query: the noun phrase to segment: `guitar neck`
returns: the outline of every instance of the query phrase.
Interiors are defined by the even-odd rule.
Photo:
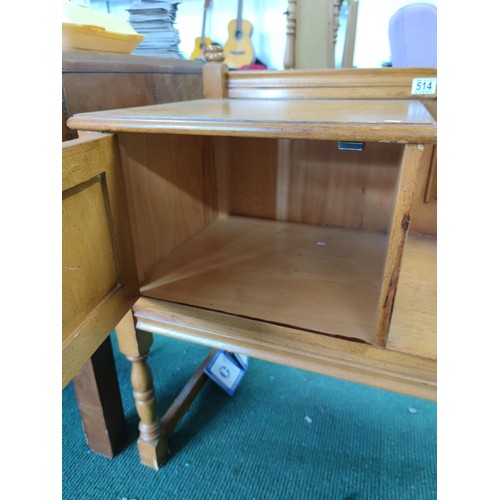
[[[243,0],[238,0],[237,22],[236,27],[236,32],[237,34],[241,33],[242,27],[242,20],[243,4]]]
[[[206,22],[207,12],[210,6],[211,0],[206,0],[204,6],[201,35],[200,39],[202,44],[205,45],[205,36]]]
[[[207,10],[205,7],[203,15],[202,27],[201,36],[201,41],[203,45],[205,42],[205,34],[206,20]]]

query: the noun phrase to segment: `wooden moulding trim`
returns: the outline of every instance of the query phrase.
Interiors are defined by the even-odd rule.
[[[429,78],[436,77],[437,73],[435,68],[376,68],[367,70],[353,69],[347,69],[308,71],[299,71],[295,70],[275,72],[269,71],[236,71],[229,73],[227,78],[228,94],[229,98],[262,97],[278,97],[282,94],[297,97],[358,97],[375,98],[379,97],[406,98],[411,97],[416,98],[429,97],[434,98],[438,96],[417,96],[411,94],[412,82],[413,78]]]
[[[205,125],[201,121],[153,119],[148,117],[143,117],[134,121],[127,119],[114,118],[98,119],[73,117],[68,122],[70,127],[74,129],[103,131],[104,132],[137,132],[183,134],[190,135],[219,136],[272,138],[331,140],[394,143],[406,144],[410,143],[435,144],[437,140],[436,128],[434,124],[424,125],[414,124],[410,126],[397,124],[387,124],[376,126],[372,124],[330,125],[321,122],[293,123],[254,122],[234,121],[229,122],[219,121],[211,121]]]
[[[403,86],[391,86],[386,87],[378,86],[370,87],[354,86],[316,87],[308,87],[282,88],[278,87],[258,88],[245,87],[228,90],[228,97],[234,99],[250,99],[254,98],[263,99],[385,99],[389,98],[394,99],[406,99],[411,98],[421,100],[436,100],[434,96],[429,97],[412,95],[410,91],[411,87]]]
[[[369,86],[375,82],[392,82],[393,86],[395,79],[406,80],[416,77],[436,77],[437,73],[436,68],[424,67],[426,68],[376,68],[358,69],[354,68],[307,70],[258,71],[233,71],[228,74],[228,83],[231,84],[241,81],[251,81],[260,82],[268,80],[277,81],[282,81],[281,86],[285,87],[296,82],[318,79],[323,79],[328,82],[336,82],[344,80],[351,80],[357,83],[364,82],[364,86]]]
[[[285,365],[307,370],[425,399],[436,400],[436,361],[420,357],[380,348],[367,344],[337,339],[312,333],[201,309],[152,299],[141,298],[133,307],[137,329],[142,330],[204,345],[215,348],[239,352],[250,356]]]

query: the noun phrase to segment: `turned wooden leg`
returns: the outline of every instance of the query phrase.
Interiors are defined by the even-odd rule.
[[[139,427],[140,435],[137,442],[141,463],[157,470],[167,458],[169,450],[166,435],[161,426],[156,411],[156,405],[152,375],[147,362],[147,356],[153,341],[152,334],[136,330],[132,313],[130,310],[116,328],[117,337],[120,350],[132,364],[131,379],[136,408],[140,419]]]

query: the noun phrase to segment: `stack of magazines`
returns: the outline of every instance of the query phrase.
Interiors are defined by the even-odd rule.
[[[144,36],[143,40],[132,54],[158,57],[175,58],[182,58],[179,50],[180,38],[178,30],[174,27],[179,0],[140,0],[133,3],[128,10],[130,14],[129,18],[129,22],[136,32]]]

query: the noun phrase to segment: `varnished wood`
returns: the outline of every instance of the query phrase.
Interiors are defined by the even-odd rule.
[[[208,180],[213,183],[212,166],[205,158],[204,138],[172,135],[134,134],[125,134],[120,136],[120,147],[124,180],[130,209],[130,221],[134,244],[137,274],[143,282],[146,271],[159,260],[199,231],[214,219],[214,194]]]
[[[72,50],[62,50],[63,115],[63,140],[76,138],[76,131],[70,131],[66,124],[68,118],[76,112],[81,112],[175,101],[202,97],[202,64],[198,62],[191,62],[122,54]],[[88,445],[92,451],[108,456],[113,456],[121,447],[126,436],[126,432],[119,388],[116,374],[113,370],[114,362],[112,350],[105,348],[109,343],[108,337],[75,377],[73,382]],[[86,132],[86,136],[99,132]]]
[[[432,198],[437,198],[437,182],[436,178],[437,160],[437,149],[435,146],[432,151],[432,157],[428,174],[427,179],[425,193],[424,198],[424,202],[427,203],[431,202]]]
[[[150,270],[148,278],[141,286],[141,294],[148,297],[191,305],[323,333],[373,342],[377,307],[385,256],[386,238],[384,233],[236,217],[216,221],[165,258]]]
[[[401,319],[398,312],[436,299],[431,275],[418,266],[427,266],[426,252],[435,251],[435,241],[419,238],[416,253],[418,265],[402,258],[419,164],[430,161],[429,153],[436,140],[436,119],[418,96],[410,96],[412,78],[436,75],[434,70],[346,72],[290,76],[288,72],[253,72],[223,75],[219,66],[212,99],[75,116],[69,124],[84,130],[118,131],[140,279],[142,297],[133,307],[138,331],[158,333],[407,394],[430,399],[436,398],[436,360],[432,313],[424,313],[426,335]],[[133,383],[142,425],[140,444],[145,462],[158,467],[158,450],[164,443],[154,406],[154,391],[144,349],[137,349],[128,355],[133,363]],[[335,149],[339,140],[367,142],[363,151],[344,153]],[[410,290],[417,282],[421,292],[417,301],[415,292],[396,294],[399,275]],[[240,89],[232,98],[220,98],[231,85]],[[138,339],[129,317],[130,333],[119,336]],[[417,309],[403,313],[403,317],[419,317]],[[340,228],[342,219],[355,228]],[[202,380],[195,375],[192,388]],[[174,405],[174,415],[184,404]],[[372,223],[379,231],[365,229]]]
[[[389,390],[427,399],[436,400],[436,362],[434,357],[420,355],[421,344],[411,344],[413,329],[406,329],[407,347],[412,354],[302,331],[249,319],[142,297],[134,306],[137,327],[147,331],[230,351],[236,351],[250,356]]]
[[[437,194],[433,189],[437,175],[435,149],[435,145],[427,145],[425,146],[421,165],[421,171],[417,181],[415,195],[411,213],[410,232],[418,234],[433,235],[437,235]]]
[[[76,113],[89,112],[98,110],[120,108],[176,101],[202,97],[202,63],[198,61],[189,61],[178,59],[171,59],[85,50],[62,50],[62,89],[63,119],[62,123],[63,135],[67,134],[69,139],[77,138],[75,133],[67,128],[66,121]]]
[[[101,132],[95,131],[78,130],[76,133],[77,133],[77,138],[82,139],[97,139],[101,137],[103,137],[107,134]]]
[[[207,225],[217,218],[220,212],[218,206],[221,196],[219,192],[220,187],[217,182],[218,168],[214,150],[213,138],[207,137],[203,137],[202,142],[202,165],[203,175],[202,179],[203,201],[204,225]]]
[[[215,175],[217,202],[217,213],[219,218],[224,218],[231,214],[232,211],[230,198],[232,190],[230,175],[232,168],[231,163],[231,158],[229,154],[231,140],[225,137],[214,137],[210,138],[211,149],[213,156],[212,160],[215,167]]]
[[[344,68],[346,69],[326,70],[262,71],[232,71],[227,76],[228,98],[262,99],[268,98],[273,99],[296,98],[319,99],[412,99],[423,100],[432,116],[437,117],[434,113],[435,109],[436,96],[418,96],[411,93],[413,78],[435,78],[437,74],[436,68],[378,68],[356,69]]]
[[[433,116],[433,118],[437,120],[437,100],[434,95],[434,98],[428,98],[422,99],[422,101],[431,115]]]
[[[436,68],[374,68],[372,69],[351,69],[306,71],[302,70],[273,72],[269,71],[253,72],[231,72],[228,76],[228,97],[233,98],[350,98],[420,99],[433,118],[437,118],[436,96],[420,96],[411,94],[412,80],[417,77],[437,77]],[[437,224],[435,197],[429,197],[429,189],[423,194],[425,177],[430,180],[434,166],[426,150],[431,146],[426,146],[425,159],[422,166],[422,174],[419,178],[410,228],[411,232],[422,234],[436,234]],[[367,218],[376,218],[380,210],[367,210],[355,213],[367,224]],[[381,165],[385,162],[384,152],[380,150],[380,156],[376,154],[373,161]],[[365,181],[362,176],[358,182],[353,176],[354,185]],[[381,197],[382,206],[387,198]]]
[[[212,63],[204,65],[203,69],[203,76],[204,82],[208,82],[204,86],[204,99],[219,99],[227,97],[227,89],[226,82],[228,67],[222,63]]]
[[[156,401],[152,375],[146,359],[153,341],[151,333],[136,330],[134,320],[130,310],[116,327],[117,338],[120,350],[132,363],[131,378],[136,409],[140,417],[139,428],[140,434],[137,442],[141,461],[145,465],[157,469],[164,463],[167,458],[169,451],[167,440],[156,411]]]
[[[229,70],[227,65],[223,63],[224,61],[224,55],[222,47],[215,45],[207,46],[206,53],[207,64],[203,65],[203,95],[205,99],[221,99],[227,97],[227,75]]]
[[[225,142],[226,163],[227,169],[226,177],[229,181],[228,197],[229,213],[239,215],[271,219],[279,218],[278,213],[280,200],[285,198],[284,193],[280,196],[278,184],[279,167],[278,140],[265,140],[250,138],[234,138]]]
[[[250,138],[236,138],[226,141],[228,173],[230,180],[229,203],[232,214],[298,222],[383,231],[389,230],[392,207],[392,195],[396,182],[404,145],[367,143],[362,152],[339,151],[337,142],[280,139],[276,140],[265,140]]]
[[[128,433],[126,425],[110,339],[108,336],[97,350],[73,379],[73,385],[88,445],[92,451],[109,458],[115,457],[124,445]]]
[[[172,434],[179,421],[180,421],[204,385],[208,378],[204,371],[207,366],[212,359],[216,351],[215,349],[212,349],[200,366],[195,372],[161,419],[161,424],[165,432],[168,436]]]
[[[85,130],[162,133],[266,137],[374,142],[421,143],[436,143],[436,122],[421,103],[409,100],[294,100],[205,99],[152,106],[91,113],[75,116],[69,120],[69,126]]]
[[[435,237],[423,237],[409,234],[403,256],[401,270],[389,335],[386,348],[392,351],[407,353],[429,359],[437,360],[437,243]]]
[[[333,16],[332,14],[333,0],[316,0],[312,3],[309,1],[301,0],[297,2],[296,27],[296,34],[294,48],[295,64],[294,68],[301,70],[313,70],[319,68],[333,68],[333,47],[332,43],[333,39]]]
[[[120,165],[116,137],[108,135],[97,138],[92,137],[64,142],[62,158],[63,222],[63,287],[62,348],[63,388],[87,361],[138,297],[139,292],[124,189],[121,178]]]
[[[400,272],[402,256],[410,222],[410,217],[414,194],[424,147],[424,145],[406,145],[401,165],[398,182],[395,190],[394,203],[391,225],[388,235],[384,274],[382,284],[379,303],[377,310],[376,331],[374,341],[376,345],[385,346],[391,321]]]
[[[212,63],[221,63],[223,62],[225,58],[224,54],[223,49],[220,45],[208,45],[206,49],[206,58],[207,62]]]

